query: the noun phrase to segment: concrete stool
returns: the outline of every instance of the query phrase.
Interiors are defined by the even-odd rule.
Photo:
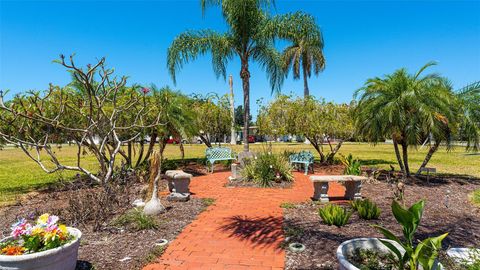
[[[168,170],[165,174],[166,178],[168,182],[168,187],[171,194],[167,196],[167,200],[172,201],[188,201],[190,196],[189,186],[192,176],[191,174],[186,173],[181,170]]]

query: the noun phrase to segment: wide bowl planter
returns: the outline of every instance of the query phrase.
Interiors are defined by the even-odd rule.
[[[471,252],[475,250],[475,251],[480,252],[478,249],[472,248],[449,248],[447,251],[447,255],[451,258],[456,261],[463,261],[467,263],[474,263],[470,260],[472,260],[471,256]]]
[[[74,240],[62,246],[53,249],[29,254],[12,256],[8,255],[0,255],[0,269],[3,270],[75,270],[76,265],[81,236],[81,232],[75,228],[68,227],[67,229],[70,234],[74,236]],[[11,239],[11,236],[0,241],[1,242]]]
[[[357,249],[366,249],[375,251],[379,253],[390,253],[390,250],[380,241],[376,238],[357,238],[353,239],[343,242],[337,249],[336,255],[338,261],[340,270],[360,270],[356,266],[349,262],[347,258]],[[403,248],[394,241],[386,240],[393,244],[396,247],[403,253],[405,252]]]

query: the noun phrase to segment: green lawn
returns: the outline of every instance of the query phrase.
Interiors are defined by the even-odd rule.
[[[43,172],[37,164],[27,158],[25,154],[18,149],[14,148],[7,148],[0,151],[0,204],[14,200],[16,196],[20,195],[40,187],[53,183],[62,177],[69,178],[76,173],[67,172],[52,174],[47,174]],[[463,148],[458,147],[448,153],[444,148],[434,155],[429,165],[431,167],[436,167],[438,173],[470,175],[476,177],[480,177],[480,154],[465,153]],[[341,147],[341,153],[346,154],[350,153],[362,160],[363,165],[373,166],[380,168],[389,168],[389,163],[398,169],[393,150],[393,146],[388,144],[380,144],[376,146],[362,143],[348,143]],[[273,152],[282,152],[286,150],[293,151],[298,151],[304,149],[308,149],[315,153],[313,148],[309,145],[298,143],[277,143],[272,145]],[[65,146],[56,150],[62,161],[69,162],[73,165],[75,161],[75,154],[76,148]],[[204,157],[205,145],[185,145],[186,158],[195,158]],[[418,168],[426,153],[426,149],[420,150],[410,149],[410,159],[412,171]],[[166,157],[170,159],[179,159],[181,154],[177,145],[169,145],[166,149]],[[94,159],[90,156],[85,156],[83,162],[89,169],[95,169]],[[267,148],[267,144],[256,144],[251,146],[252,151],[260,151]],[[242,145],[232,147],[239,153],[242,149]]]

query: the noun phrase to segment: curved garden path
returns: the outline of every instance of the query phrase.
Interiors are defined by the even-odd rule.
[[[283,218],[280,204],[284,202],[301,202],[309,200],[313,193],[313,186],[306,175],[295,173],[295,182],[292,188],[285,189],[224,187],[230,172],[216,172],[216,173],[193,178],[189,188],[195,197],[215,199],[215,203],[198,216],[196,220],[186,227],[168,247],[157,263],[146,266],[143,270],[175,269],[283,269],[285,261],[285,252],[280,246],[284,238],[282,227]],[[331,184],[329,191],[329,196],[343,196],[344,192],[343,187],[337,184]]]

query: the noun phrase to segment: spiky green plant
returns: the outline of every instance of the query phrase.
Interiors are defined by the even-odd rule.
[[[349,211],[342,207],[335,204],[327,204],[326,206],[319,208],[319,214],[324,223],[330,226],[333,225],[338,226],[336,227],[341,227],[348,223],[348,221],[352,214],[352,211]]]
[[[373,202],[367,199],[363,200],[354,200],[351,204],[352,208],[357,212],[360,218],[367,220],[376,219],[380,216],[381,212],[380,208]]]
[[[311,18],[300,12],[286,15],[270,16],[267,12],[274,0],[200,0],[203,12],[208,6],[220,6],[222,13],[227,25],[228,29],[224,34],[211,30],[188,31],[181,34],[175,38],[168,50],[167,65],[174,82],[177,69],[182,68],[184,64],[196,59],[198,56],[210,53],[212,57],[213,70],[216,76],[226,78],[226,66],[235,56],[239,58],[241,65],[240,76],[242,80],[244,103],[244,132],[243,137],[244,151],[249,151],[248,137],[250,109],[250,63],[255,60],[266,72],[273,91],[279,91],[280,87],[284,80],[285,74],[280,54],[274,47],[274,39],[278,37],[282,38],[296,29],[309,29],[308,25],[315,25]],[[310,29],[310,36],[321,36],[316,29]],[[307,27],[297,27],[298,24],[303,24]]]

